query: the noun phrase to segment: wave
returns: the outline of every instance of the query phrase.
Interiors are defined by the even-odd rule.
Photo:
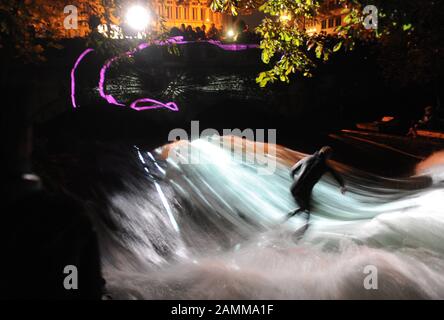
[[[134,155],[139,162],[137,172],[122,172],[123,191],[109,193],[106,199],[109,217],[117,228],[113,229],[104,225],[99,228],[105,276],[111,297],[123,299],[374,299],[444,299],[444,188],[437,176],[442,174],[442,167],[433,166],[411,178],[393,179],[378,176],[334,162],[331,163],[345,178],[349,192],[342,196],[333,178],[326,174],[313,190],[313,208],[308,229],[304,234],[305,216],[298,216],[284,222],[285,215],[296,207],[289,191],[291,183],[289,167],[305,155],[278,145],[257,143],[236,137],[214,137],[170,144],[151,152],[134,147]],[[377,271],[371,274],[376,285],[369,289],[366,285],[369,266]]]

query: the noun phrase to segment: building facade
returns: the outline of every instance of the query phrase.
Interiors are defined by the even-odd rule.
[[[101,17],[98,23],[104,23],[103,18],[105,14],[110,18],[112,33],[116,35],[111,37],[121,38],[121,26],[124,21],[125,7],[115,10],[104,7],[102,1],[98,0],[79,0],[71,1],[77,12],[77,28],[65,28],[65,21],[73,12],[65,9],[67,5],[71,5],[69,1],[57,1],[35,0],[35,15],[39,18],[33,20],[41,22],[34,25],[37,35],[42,37],[49,36],[60,38],[66,38],[85,37],[91,33],[90,22],[91,17]],[[166,28],[176,27],[180,27],[182,23],[186,26],[190,25],[194,28],[204,25],[209,28],[213,22],[219,30],[228,18],[228,16],[211,10],[206,0],[146,0],[138,3],[146,6],[151,12],[152,16],[163,19]],[[103,24],[99,28],[103,33]],[[42,11],[47,13],[41,16]]]
[[[213,22],[219,30],[225,23],[226,18],[225,15],[218,12],[214,12],[210,9],[207,0],[184,0],[180,1],[174,0],[152,0],[154,1],[150,4],[152,8],[158,16],[163,18],[165,22],[165,26],[170,28],[173,27],[180,27],[182,23],[186,26],[190,25],[194,28],[204,25],[209,28]]]
[[[333,34],[337,33],[337,28],[342,25],[344,25],[344,18],[348,13],[348,4],[342,1],[338,0],[327,0],[321,7],[318,14],[314,17],[310,19],[304,18],[301,22],[301,26],[310,34],[318,33]]]

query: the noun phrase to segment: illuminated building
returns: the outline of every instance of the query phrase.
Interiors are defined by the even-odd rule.
[[[111,28],[110,35],[113,38],[122,38],[121,33],[121,28],[126,23],[125,18],[125,14],[130,8],[136,4],[147,9],[153,19],[148,27],[149,28],[157,29],[156,25],[151,23],[159,18],[163,21],[164,25],[168,28],[175,27],[180,27],[182,23],[186,26],[190,25],[194,28],[204,25],[209,29],[213,22],[219,30],[228,20],[228,16],[218,12],[213,12],[210,8],[207,1],[201,0],[149,0],[139,1],[132,3],[128,0],[128,5],[120,8],[109,7],[105,7],[102,1],[96,0],[79,0],[73,1],[72,5],[77,9],[77,28],[65,28],[65,22],[71,15],[73,11],[63,11],[67,3],[58,1],[39,0],[35,0],[35,8],[32,13],[36,18],[32,26],[39,37],[67,38],[84,37],[91,33],[90,20],[95,17],[102,17],[96,19],[99,25],[105,23],[103,17],[107,16],[109,24]],[[104,32],[104,24],[99,27],[100,32]]]
[[[338,0],[329,0],[324,4],[322,5],[317,15],[311,19],[307,18],[304,18],[299,22],[302,28],[304,28],[310,34],[318,33],[335,34],[338,27],[345,24],[344,22],[344,18],[348,13],[347,9],[348,5],[342,1]]]
[[[181,23],[186,26],[190,25],[194,28],[206,25],[207,29],[214,23],[219,30],[226,21],[226,15],[217,12],[213,12],[209,7],[207,1],[201,0],[186,0],[182,1],[170,0],[154,0],[151,5],[157,15],[163,17],[165,20],[165,25],[168,27],[180,27]]]

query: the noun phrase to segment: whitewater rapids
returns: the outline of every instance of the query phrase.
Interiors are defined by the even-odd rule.
[[[104,273],[109,294],[117,299],[444,299],[444,168],[439,165],[423,166],[416,177],[401,179],[390,179],[374,175],[333,162],[334,167],[345,177],[348,192],[342,196],[335,181],[327,174],[315,187],[313,193],[313,208],[309,227],[303,236],[300,231],[305,222],[305,216],[297,216],[282,224],[285,215],[296,208],[289,190],[291,183],[289,168],[304,155],[281,146],[265,145],[266,158],[276,165],[269,174],[258,174],[258,164],[245,161],[245,156],[264,145],[233,137],[215,138],[170,144],[151,152],[134,147],[134,153],[128,156],[137,159],[139,171],[132,176],[122,175],[124,191],[107,194],[108,217],[118,228],[99,227]],[[377,289],[369,289],[364,286],[366,266],[374,266],[377,271]],[[200,163],[188,164],[181,161],[178,150],[185,147],[199,155]],[[230,140],[235,149],[226,148],[221,142]]]

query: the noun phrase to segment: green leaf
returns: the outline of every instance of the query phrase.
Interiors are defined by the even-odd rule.
[[[412,28],[412,24],[408,23],[410,24],[404,24],[403,27],[403,31],[407,31],[411,29]]]
[[[333,51],[334,52],[335,52],[339,51],[342,46],[342,42],[343,41],[339,42],[334,46]]]
[[[233,16],[237,16],[237,10],[236,6],[232,5],[231,8],[231,13]]]
[[[266,72],[260,72],[260,73],[256,79],[257,82],[261,82],[265,77],[266,76]]]
[[[327,61],[329,58],[330,53],[325,51],[324,52],[324,59],[322,60]]]
[[[267,51],[265,49],[263,52],[262,50],[261,58],[264,63],[268,64],[270,60],[270,58]]]
[[[259,83],[260,88],[261,87],[265,87],[268,82],[271,79],[267,78],[264,78],[260,80],[259,81],[259,76],[257,79],[256,77],[256,82]]]
[[[315,52],[316,54],[316,56],[319,60],[322,56],[323,51],[323,47],[322,45],[318,45],[316,48]]]

